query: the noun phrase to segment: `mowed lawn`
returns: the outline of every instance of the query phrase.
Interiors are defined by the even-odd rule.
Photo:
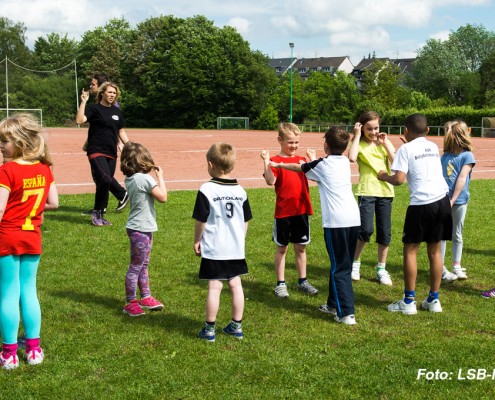
[[[206,283],[197,279],[199,260],[192,250],[194,222],[191,217],[196,191],[169,192],[169,202],[157,205],[159,231],[155,235],[150,267],[152,294],[165,304],[165,310],[133,319],[122,313],[125,298],[124,279],[129,260],[129,245],[125,227],[128,209],[121,213],[108,212],[112,227],[93,227],[88,216],[81,216],[93,203],[92,195],[65,195],[60,198],[60,209],[46,214],[43,230],[44,246],[38,277],[39,294],[42,307],[42,343],[46,356],[43,365],[28,368],[24,361],[16,371],[0,371],[0,399],[387,399],[492,399],[495,395],[494,331],[495,299],[487,300],[480,297],[480,291],[495,286],[494,180],[478,180],[471,183],[472,196],[465,224],[463,266],[467,268],[468,280],[442,284],[441,299],[444,312],[439,314],[419,311],[415,316],[396,315],[387,311],[388,304],[401,298],[403,290],[401,232],[408,201],[408,186],[398,187],[393,207],[393,239],[389,254],[388,267],[393,279],[393,287],[380,286],[374,279],[373,267],[376,261],[376,244],[372,243],[366,248],[362,260],[362,280],[354,284],[357,326],[339,325],[317,308],[327,300],[329,262],[323,243],[318,188],[310,188],[316,215],[311,218],[312,242],[308,247],[308,279],[321,290],[315,298],[296,291],[297,277],[292,249],[288,255],[286,277],[291,297],[281,300],[274,296],[273,245],[271,235],[275,195],[271,188],[248,190],[254,217],[250,224],[247,241],[247,258],[250,274],[243,279],[246,300],[243,324],[246,339],[239,341],[218,331],[216,343],[205,343],[196,337],[204,321]],[[419,302],[427,295],[429,274],[426,249],[421,247],[417,291]],[[221,328],[230,321],[230,292],[225,287],[217,323]],[[435,378],[418,377],[420,370]],[[450,264],[450,244],[446,263]]]

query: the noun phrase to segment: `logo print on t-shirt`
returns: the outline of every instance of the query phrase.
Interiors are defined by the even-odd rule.
[[[112,115],[112,119],[118,121],[119,119],[118,115]]]

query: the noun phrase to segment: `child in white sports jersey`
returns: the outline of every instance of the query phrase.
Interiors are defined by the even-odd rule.
[[[212,179],[201,186],[198,192],[192,218],[196,219],[194,238],[194,251],[197,256],[201,256],[199,279],[208,280],[208,292],[206,302],[206,312],[205,325],[198,334],[199,338],[211,342],[215,342],[216,328],[216,319],[219,307],[221,291],[223,287],[223,281],[227,281],[232,294],[232,320],[227,326],[223,328],[223,332],[238,339],[243,339],[242,321],[244,306],[244,295],[240,276],[249,273],[245,257],[245,239],[249,220],[252,218],[249,202],[245,191],[230,174],[234,167],[235,161],[235,149],[228,143],[216,143],[211,146],[206,155],[208,172]]]
[[[167,191],[161,167],[156,166],[148,150],[139,143],[127,142],[121,152],[121,170],[126,177],[125,184],[130,200],[130,209],[128,221],[126,225],[128,235],[130,242],[130,264],[125,278],[126,304],[122,311],[133,318],[145,314],[144,310],[163,310],[163,304],[151,296],[148,268],[153,239],[153,232],[157,231],[156,214],[154,203],[155,199],[162,203],[167,202]],[[157,182],[148,174],[151,170],[156,173]],[[139,303],[136,297],[138,285],[141,297]]]

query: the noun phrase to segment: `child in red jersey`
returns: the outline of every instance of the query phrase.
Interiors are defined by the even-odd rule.
[[[0,166],[0,323],[2,342],[2,351],[0,355],[0,366],[5,369],[13,369],[18,367],[17,348],[17,337],[20,319],[20,308],[22,312],[24,329],[26,337],[26,356],[28,364],[33,365],[42,363],[44,356],[40,343],[41,312],[36,289],[36,276],[41,253],[41,230],[42,214],[44,210],[52,210],[58,208],[58,196],[50,167],[51,161],[41,132],[41,128],[31,114],[16,114],[0,122],[0,149],[4,158],[11,160]]]
[[[300,140],[300,131],[296,124],[290,123],[280,123],[278,130],[278,141],[281,147],[279,154],[270,158],[269,151],[263,150],[261,154],[264,165],[264,171],[263,175],[267,184],[275,187],[276,196],[275,219],[273,229],[273,240],[277,246],[275,254],[275,268],[277,283],[274,292],[277,297],[285,298],[289,296],[285,279],[285,260],[289,243],[294,243],[295,263],[298,275],[298,289],[310,295],[316,295],[319,291],[308,282],[306,275],[306,247],[310,240],[309,216],[313,214],[309,191],[308,182],[304,173],[273,168],[269,166],[270,161],[278,163],[306,163],[306,158],[296,155]]]

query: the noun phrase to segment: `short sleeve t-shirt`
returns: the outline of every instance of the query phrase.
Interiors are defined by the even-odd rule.
[[[410,142],[403,144],[397,152],[391,167],[392,171],[400,171],[406,174],[410,193],[410,205],[423,205],[432,203],[439,200],[447,195],[448,191],[447,185],[443,177],[439,151],[437,145],[423,137],[419,137]]]
[[[390,165],[386,149],[380,145],[372,145],[363,140],[359,142],[357,162],[360,176],[356,191],[356,195],[361,196],[388,197],[394,197],[394,189],[392,185],[386,182],[378,180],[377,175],[379,171],[384,170],[390,173]]]
[[[313,211],[310,198],[308,182],[304,173],[300,172],[289,171],[281,168],[271,168],[276,179],[275,186],[276,197],[275,218],[285,218],[305,214],[312,215]],[[306,162],[305,158],[300,156],[284,157],[278,155],[270,158],[271,161],[278,163],[296,163],[298,164]]]
[[[53,176],[49,166],[39,162],[28,164],[22,164],[12,161],[0,166],[0,187],[4,188],[9,191],[9,197],[3,217],[0,223],[0,256],[31,254],[36,255],[42,253],[41,232],[40,226],[42,221],[42,216],[51,184],[53,184]]]
[[[360,226],[360,214],[358,206],[352,190],[350,162],[347,157],[339,155],[331,155],[329,156],[312,161],[301,166],[307,177],[312,180],[316,181],[319,189],[322,217],[322,223],[324,228],[342,228],[347,227]]]
[[[133,175],[125,178],[125,184],[129,198],[130,210],[126,228],[142,232],[154,232],[158,230],[156,219],[156,211],[154,205],[154,199],[151,192],[157,184],[155,180],[150,175],[142,173],[137,173]]]
[[[457,155],[450,153],[444,153],[441,158],[443,174],[444,178],[447,183],[449,190],[449,196],[451,199],[455,189],[456,183],[460,173],[464,165],[472,164],[473,168],[476,162],[473,153],[469,151],[465,151]],[[465,184],[461,192],[457,198],[454,204],[464,204],[468,203],[470,196],[469,187],[471,175],[471,171],[467,176]]]
[[[124,118],[120,109],[114,106],[106,107],[98,103],[88,105],[85,110],[85,115],[90,125],[88,132],[88,141],[87,156],[97,153],[107,155],[113,158],[117,158],[117,148],[119,131],[124,128],[125,124]]]

